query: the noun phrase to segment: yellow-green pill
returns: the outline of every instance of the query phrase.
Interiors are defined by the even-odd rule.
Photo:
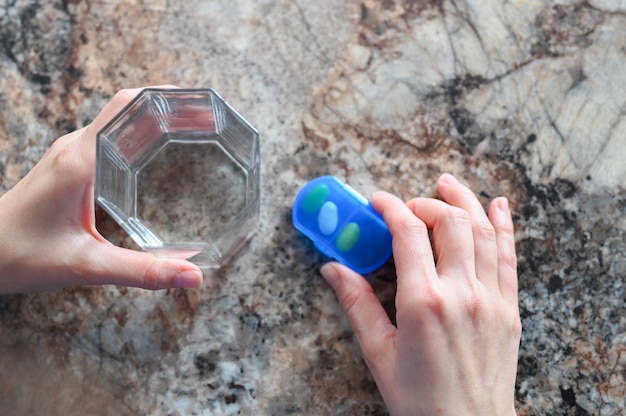
[[[359,238],[360,234],[360,229],[359,225],[353,222],[349,222],[340,233],[337,239],[335,244],[338,250],[342,252],[346,252],[352,249],[357,242]]]

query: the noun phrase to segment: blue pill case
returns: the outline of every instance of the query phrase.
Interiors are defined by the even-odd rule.
[[[325,255],[342,263],[358,273],[363,274],[373,272],[385,264],[392,254],[392,237],[382,217],[374,209],[369,201],[356,191],[333,176],[323,176],[308,182],[300,191],[296,197],[292,212],[292,219],[294,226],[314,243],[315,247]]]

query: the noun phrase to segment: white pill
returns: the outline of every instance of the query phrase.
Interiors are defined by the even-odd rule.
[[[338,222],[338,211],[337,207],[334,203],[330,202],[326,202],[321,208],[319,213],[318,220],[318,225],[320,230],[322,234],[326,235],[330,235],[336,230]]]

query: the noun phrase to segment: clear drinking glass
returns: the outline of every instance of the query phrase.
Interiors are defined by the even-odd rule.
[[[141,248],[159,257],[188,259],[201,267],[217,268],[239,249],[256,230],[260,204],[260,157],[258,132],[212,89],[145,89],[97,135],[96,201],[120,225]]]

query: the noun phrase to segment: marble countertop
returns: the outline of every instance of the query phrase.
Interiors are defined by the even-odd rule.
[[[435,177],[446,170],[465,180],[485,201],[502,193],[510,198],[515,214],[523,327],[516,397],[519,415],[621,415],[626,401],[626,192],[626,2],[622,0],[553,1],[444,0],[440,1],[366,0],[273,1],[263,0],[83,2],[15,0],[0,5],[0,192],[10,188],[34,165],[57,136],[88,123],[119,88],[170,83],[186,87],[213,87],[261,131],[262,199],[260,231],[231,263],[207,276],[202,289],[153,292],[116,287],[79,288],[31,296],[0,297],[0,414],[186,415],[235,414],[282,415],[384,415],[386,410],[333,294],[317,273],[324,260],[297,235],[290,223],[290,205],[299,187],[321,174],[335,174],[365,194],[381,188],[405,198],[433,194]],[[118,244],[133,246],[108,217],[98,213],[99,229]],[[388,278],[373,284],[383,302],[392,307],[394,286]]]

